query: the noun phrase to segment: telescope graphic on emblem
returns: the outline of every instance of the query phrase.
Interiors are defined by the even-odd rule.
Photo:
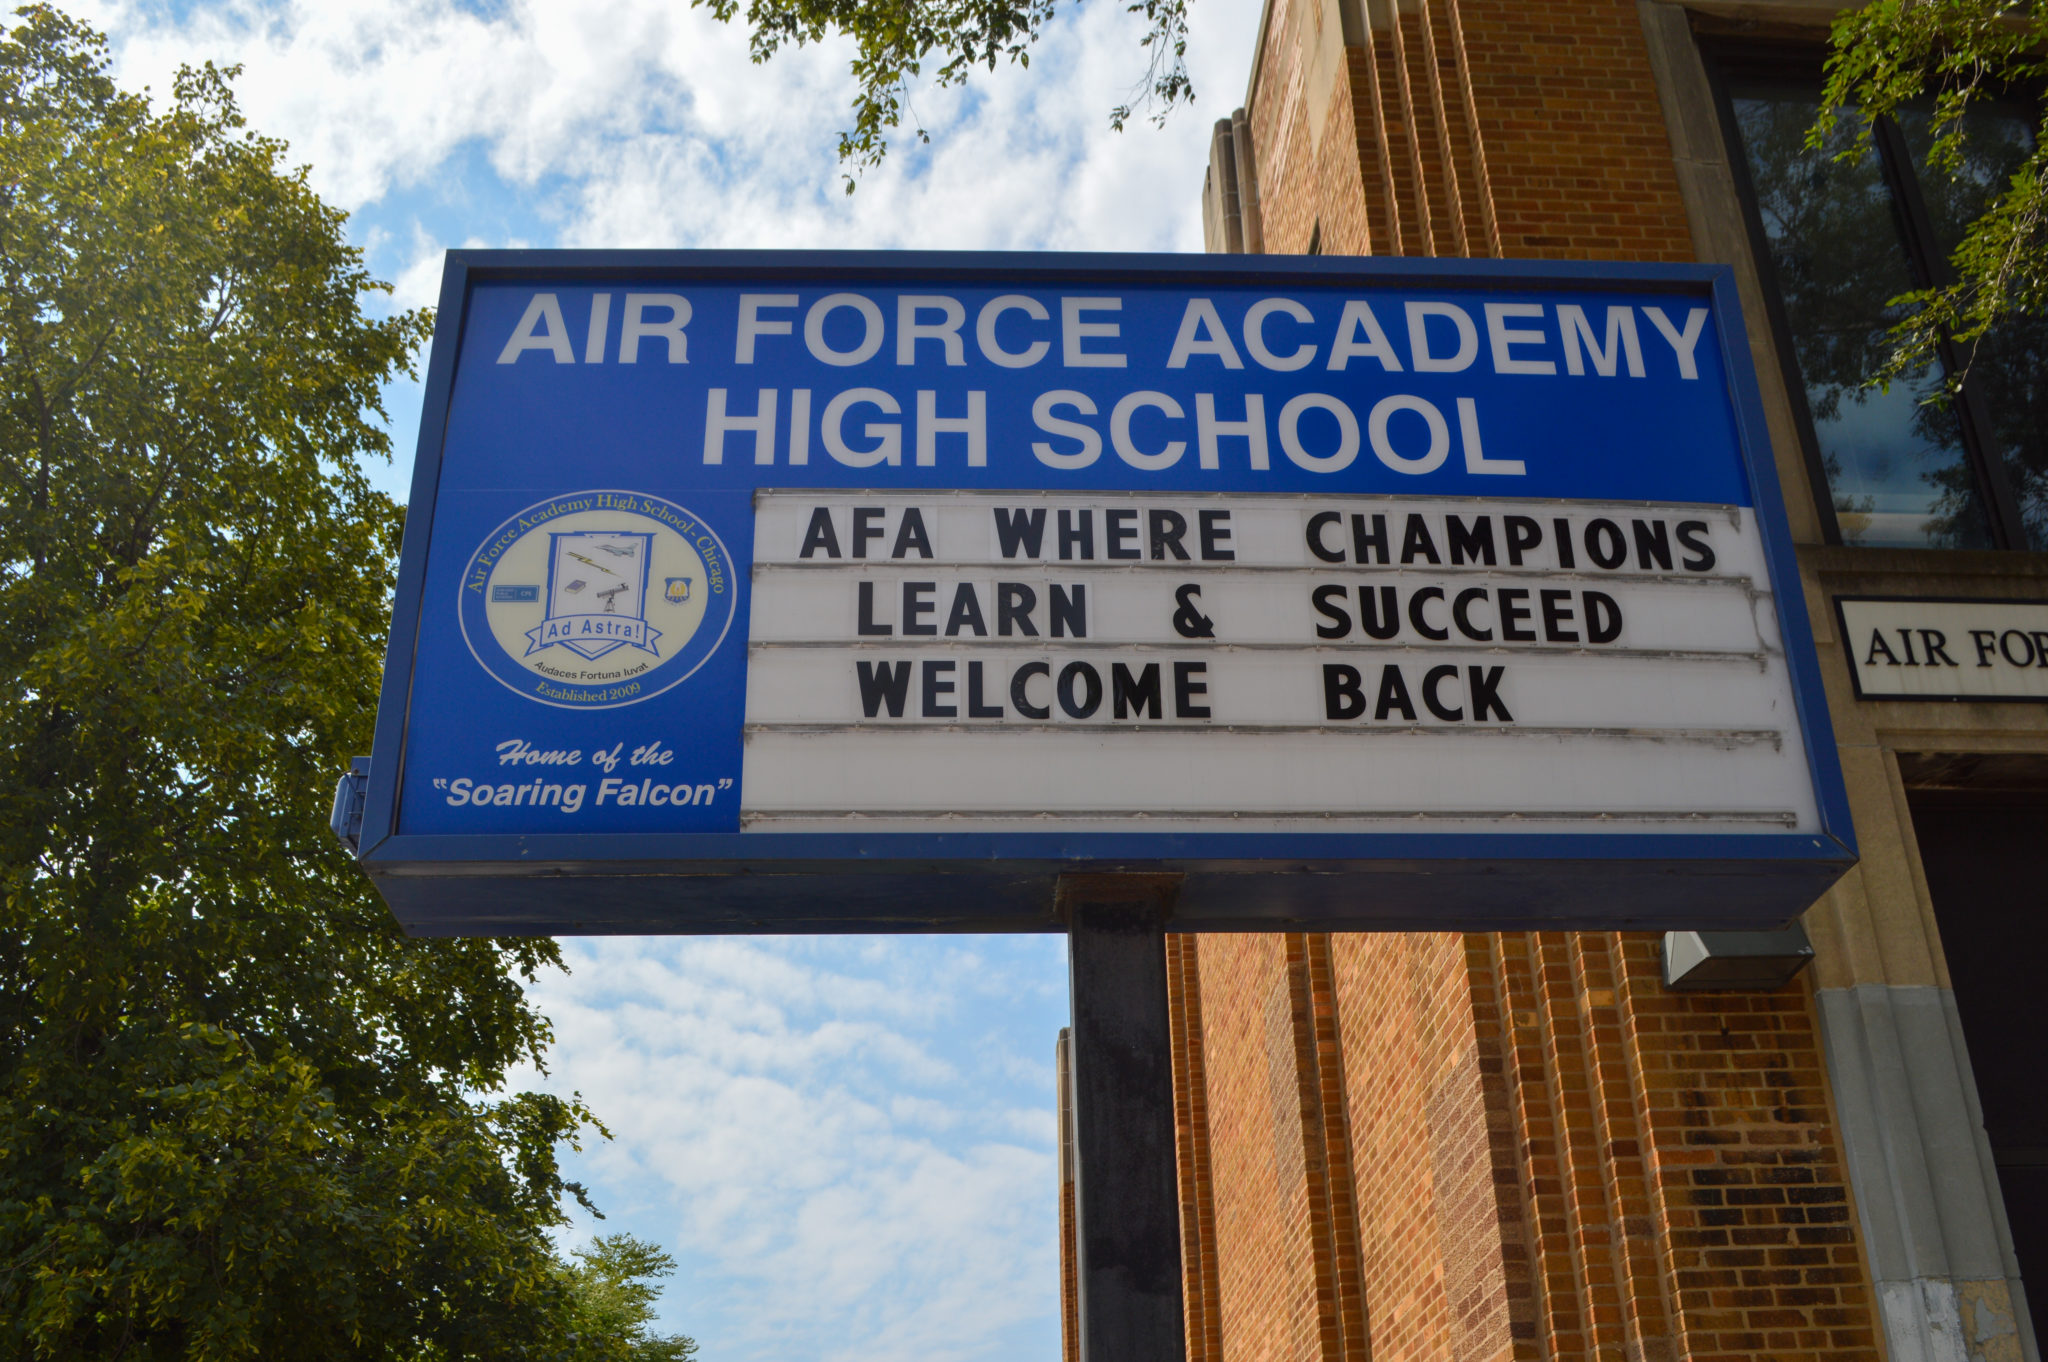
[[[691,577],[669,577],[665,579],[665,599],[672,604],[686,603],[690,598]]]

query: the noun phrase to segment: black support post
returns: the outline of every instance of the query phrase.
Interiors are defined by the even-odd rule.
[[[1172,876],[1076,876],[1061,886],[1069,927],[1077,1197],[1080,1362],[1185,1362],[1175,1131],[1164,929],[1176,882]]]

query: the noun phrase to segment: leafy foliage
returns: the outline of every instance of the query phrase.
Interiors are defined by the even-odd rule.
[[[1028,68],[1031,49],[1056,14],[1057,0],[747,0],[745,15],[754,62],[764,63],[785,45],[817,43],[836,33],[852,40],[856,51],[850,67],[857,83],[851,128],[839,136],[839,159],[862,169],[880,163],[886,155],[888,134],[902,124],[910,82],[923,76],[930,65],[933,86],[944,88],[965,83],[977,67],[992,70],[1003,60]],[[1177,103],[1192,101],[1195,93],[1185,64],[1188,0],[1127,0],[1126,11],[1144,16],[1147,28],[1139,44],[1150,60],[1140,87],[1146,101],[1156,101],[1160,119]],[[740,0],[691,0],[692,5],[707,8],[722,22],[730,22],[741,13]],[[1111,124],[1120,131],[1134,112],[1128,103],[1111,111]],[[919,125],[915,136],[928,143],[929,135]],[[856,183],[850,175],[845,182],[850,193]]]
[[[1822,110],[1809,145],[1821,149],[1845,126],[1848,144],[1829,148],[1844,162],[1863,156],[1876,118],[1896,118],[1910,133],[1921,132],[1930,179],[1946,176],[1947,188],[1928,197],[1939,226],[1945,198],[1962,200],[1950,243],[1954,280],[1910,292],[1897,300],[1908,312],[1891,331],[1892,347],[1875,376],[1886,382],[1922,370],[1949,339],[1969,350],[2004,321],[2048,315],[2048,110],[2035,106],[2031,134],[2014,135],[2007,120],[1983,118],[1986,106],[2014,91],[2038,91],[2048,77],[2048,7],[2001,0],[1876,0],[1835,19]]]
[[[674,1271],[674,1260],[659,1248],[626,1234],[597,1237],[587,1249],[576,1251],[577,1266],[571,1270],[572,1291],[576,1304],[574,1326],[580,1346],[592,1362],[691,1362],[698,1350],[695,1340],[682,1335],[657,1335],[649,1332],[659,1288],[649,1283]]]
[[[245,131],[223,70],[184,70],[160,112],[109,81],[101,39],[47,7],[30,7],[0,42],[0,993],[0,1351],[13,1358],[573,1358],[574,1285],[547,1241],[565,1191],[555,1149],[589,1120],[578,1103],[502,1090],[510,1066],[540,1060],[550,1035],[519,983],[558,958],[552,941],[406,940],[325,828],[324,794],[350,754],[366,750],[402,513],[365,483],[358,459],[386,452],[378,391],[429,333],[424,313],[369,318],[360,303],[377,286],[281,144]]]

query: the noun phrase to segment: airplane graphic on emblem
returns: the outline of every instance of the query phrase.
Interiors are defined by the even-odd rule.
[[[632,647],[660,656],[656,643],[663,633],[645,620],[645,591],[652,534],[619,530],[557,532],[550,534],[548,615],[539,627],[527,631],[528,655],[559,646],[593,661],[620,647]],[[589,582],[569,575],[579,565],[612,580],[591,593],[604,604],[600,613],[566,599],[582,592]],[[621,561],[618,570],[591,556],[593,552]]]

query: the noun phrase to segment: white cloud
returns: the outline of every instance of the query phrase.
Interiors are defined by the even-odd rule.
[[[682,1327],[697,1331],[708,1318],[720,1358],[930,1362],[1012,1354],[1017,1337],[1056,1309],[1055,1177],[1050,1083],[1022,1089],[1010,1077],[1022,1055],[1050,1052],[1049,1024],[985,1034],[983,1021],[1043,1016],[1060,986],[1057,943],[1035,938],[979,950],[971,943],[927,938],[844,942],[758,939],[611,940],[568,944],[573,973],[544,977],[535,995],[558,1029],[547,1087],[581,1091],[617,1137],[587,1154],[609,1212],[629,1211],[692,1267],[688,1288],[699,1304],[671,1311]]]
[[[676,0],[518,0],[487,16],[446,0],[226,1],[172,17],[137,0],[112,0],[93,15],[114,34],[123,80],[166,88],[178,63],[208,58],[245,67],[237,86],[254,126],[287,138],[325,196],[355,211],[410,189],[462,198],[467,161],[474,156],[558,230],[558,245],[897,246],[968,248],[1199,249],[1196,199],[1213,111],[1226,111],[1243,79],[1257,7],[1249,0],[1207,0],[1197,7],[1196,64],[1204,105],[1177,113],[1163,132],[1140,123],[1120,136],[1107,131],[1106,114],[1143,72],[1136,19],[1104,0],[1070,11],[1052,25],[1030,68],[977,73],[970,91],[917,91],[910,106],[935,137],[931,147],[899,133],[890,160],[846,197],[832,152],[852,88],[843,43],[787,51],[760,68],[748,61],[745,35]]]

